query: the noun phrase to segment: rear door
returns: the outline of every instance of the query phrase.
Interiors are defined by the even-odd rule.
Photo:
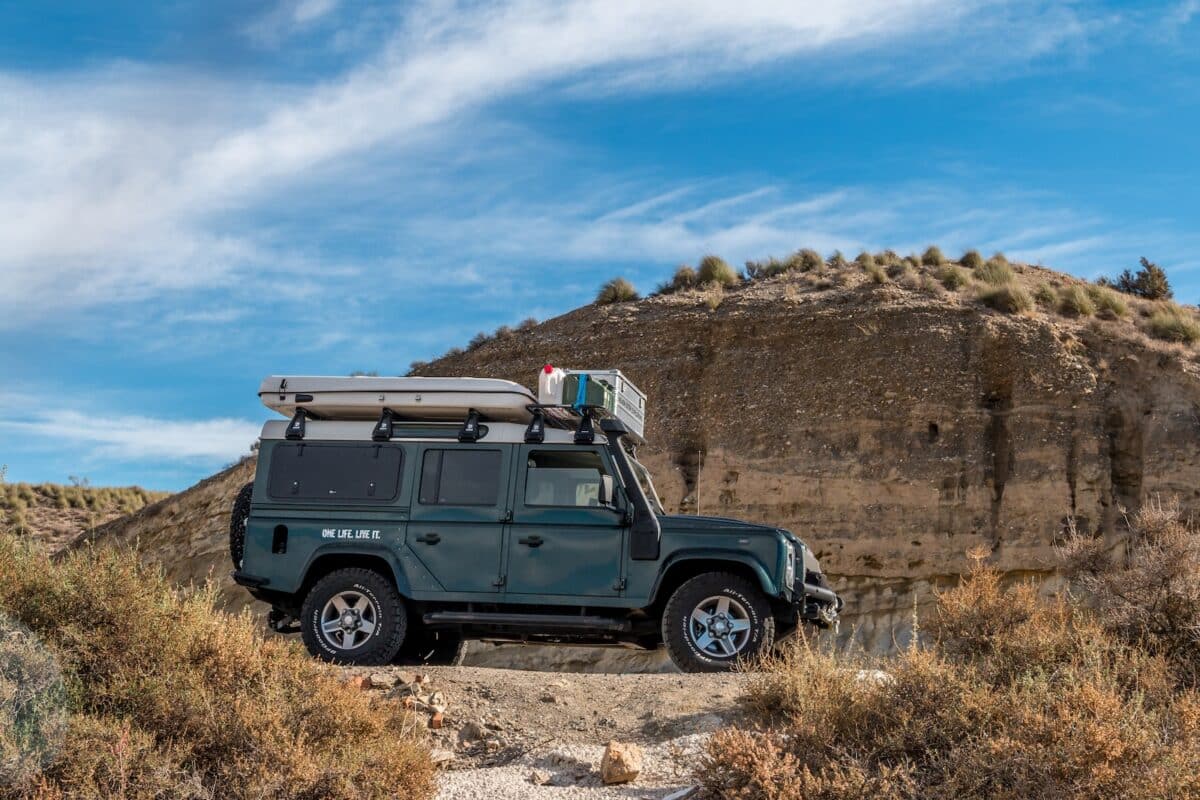
[[[508,509],[508,492],[513,446],[463,446],[428,444],[420,447],[416,491],[406,537],[407,546],[432,574],[445,591],[461,593],[497,593],[500,587],[503,536]]]
[[[616,475],[603,448],[545,445],[522,445],[518,447],[513,523],[508,538],[508,570],[506,591],[510,594],[615,597],[620,593],[624,510],[600,505],[601,476]]]

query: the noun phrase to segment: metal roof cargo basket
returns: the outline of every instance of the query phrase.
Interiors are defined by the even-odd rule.
[[[569,370],[563,370],[562,391],[559,399],[562,404],[578,408],[591,407],[605,409],[609,414],[625,423],[628,429],[639,438],[644,438],[646,406],[646,395],[618,370]]]

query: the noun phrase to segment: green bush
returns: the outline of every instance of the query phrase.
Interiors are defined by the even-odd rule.
[[[1151,335],[1155,338],[1167,341],[1193,344],[1200,339],[1200,325],[1193,314],[1174,304],[1167,304],[1155,311],[1150,318],[1148,325]]]
[[[988,287],[980,292],[978,299],[986,305],[994,309],[1008,313],[1020,313],[1030,311],[1034,306],[1034,301],[1024,289],[1012,283]]]
[[[970,276],[964,269],[948,264],[942,267],[938,273],[938,279],[945,288],[952,291],[956,291],[970,283]]]
[[[216,590],[180,591],[172,588],[161,573],[142,567],[136,553],[102,548],[76,550],[55,562],[10,537],[0,537],[0,609],[38,635],[62,666],[70,702],[65,744],[43,771],[36,792],[15,797],[132,800],[200,798],[306,800],[421,800],[432,797],[436,787],[424,727],[394,699],[377,698],[336,680],[336,672],[310,658],[294,641],[265,636],[261,624],[250,615],[230,616],[215,610]]]
[[[1095,314],[1096,310],[1095,305],[1089,294],[1081,285],[1070,285],[1060,289],[1058,299],[1058,309],[1060,313],[1070,316],[1089,317]]]
[[[983,266],[985,262],[978,250],[970,249],[963,254],[960,260],[961,266],[971,269],[977,269]]]
[[[921,263],[926,266],[941,266],[946,260],[941,250],[937,246],[931,245],[924,251],[921,257]]]
[[[1092,286],[1088,288],[1088,293],[1099,314],[1111,318],[1124,318],[1130,313],[1127,303],[1113,290],[1103,286]]]
[[[975,270],[975,274],[978,279],[986,283],[997,286],[1008,283],[1014,280],[1014,272],[1007,262],[1001,258],[994,257]]]
[[[596,296],[595,302],[598,306],[639,300],[639,296],[636,290],[630,282],[623,278],[618,277],[610,280],[603,285]]]
[[[697,276],[698,284],[714,283],[726,287],[735,286],[739,281],[738,275],[730,265],[718,256],[712,255],[706,255],[700,262]]]
[[[1127,269],[1122,272],[1114,282],[1106,278],[1101,278],[1099,282],[1104,286],[1111,286],[1119,291],[1151,300],[1166,300],[1174,296],[1166,273],[1156,264],[1143,257],[1140,260],[1141,267],[1136,274]]]

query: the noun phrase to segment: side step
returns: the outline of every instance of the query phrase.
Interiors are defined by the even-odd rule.
[[[546,630],[599,631],[619,633],[632,631],[632,625],[629,621],[617,620],[608,617],[596,616],[506,613],[440,611],[423,614],[423,621],[428,625],[487,625],[529,628],[541,633]]]

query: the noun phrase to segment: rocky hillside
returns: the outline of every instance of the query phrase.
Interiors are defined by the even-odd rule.
[[[914,613],[965,570],[967,552],[982,546],[1011,578],[1031,578],[1054,591],[1055,545],[1068,521],[1118,544],[1125,514],[1156,494],[1176,496],[1186,505],[1200,505],[1200,365],[1190,345],[1160,342],[1148,336],[1163,307],[1131,298],[1100,297],[1100,308],[1076,310],[1073,296],[1087,289],[1083,282],[1042,268],[1013,265],[1000,286],[1042,304],[1016,313],[993,309],[995,280],[980,268],[948,280],[945,268],[903,264],[888,272],[848,265],[787,273],[731,287],[688,289],[642,300],[581,308],[547,322],[502,333],[420,368],[420,374],[497,376],[532,384],[541,365],[620,367],[649,394],[648,446],[642,453],[670,510],[743,517],[791,528],[808,541],[848,602],[842,631],[876,652],[906,641]],[[227,575],[226,525],[233,494],[253,473],[247,461],[183,493],[99,529],[96,535],[134,542],[179,581]],[[227,583],[231,605],[245,604],[246,594]],[[585,666],[595,659],[571,656],[562,666]]]

